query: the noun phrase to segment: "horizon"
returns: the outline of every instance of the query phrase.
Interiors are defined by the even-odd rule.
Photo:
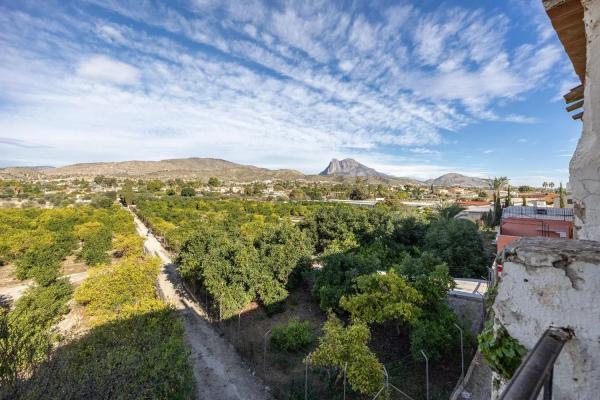
[[[425,180],[453,172],[475,177],[508,176],[514,184],[540,185],[542,181],[568,182],[568,164],[581,129],[565,112],[560,96],[578,81],[539,1],[494,3],[490,1],[409,2],[403,1],[380,3],[376,7],[338,2],[269,4],[257,0],[244,7],[235,2],[181,1],[168,3],[150,2],[142,9],[109,1],[95,0],[83,2],[24,2],[0,5],[0,93],[0,166],[57,166],[91,162],[148,161],[188,157],[215,158],[272,169],[295,169],[307,174],[318,174],[332,158],[352,158],[384,174]],[[552,77],[553,70],[568,78],[560,82]]]

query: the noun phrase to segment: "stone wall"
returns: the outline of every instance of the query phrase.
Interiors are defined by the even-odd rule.
[[[553,391],[555,399],[587,399],[598,398],[600,391],[600,242],[541,238],[523,238],[508,246],[504,254],[504,269],[493,308],[495,323],[503,325],[510,335],[530,350],[547,328],[551,326],[570,328],[576,336],[564,346],[555,366]],[[500,393],[495,390],[494,399]]]
[[[600,240],[600,61],[600,0],[581,0],[584,8],[584,19],[587,41],[587,58],[584,97],[584,102],[583,132],[570,165],[570,185],[573,195],[575,219],[575,237],[579,239]]]

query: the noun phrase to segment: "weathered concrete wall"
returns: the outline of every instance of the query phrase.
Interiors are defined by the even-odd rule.
[[[448,304],[453,310],[458,317],[465,325],[469,327],[472,335],[475,336],[481,331],[484,319],[484,315],[483,298],[474,296],[456,295],[450,294],[448,297]]]
[[[504,255],[504,269],[494,306],[495,322],[503,325],[510,334],[530,350],[549,326],[566,327],[573,330],[575,337],[566,344],[556,363],[554,375],[554,399],[591,399],[600,397],[600,242],[576,240],[577,241],[545,238],[524,238],[506,247]]]
[[[584,97],[584,103],[583,132],[570,165],[570,184],[573,194],[575,218],[575,237],[581,239],[600,240],[600,1],[594,0],[581,0],[584,7],[584,18],[587,40],[587,58]]]

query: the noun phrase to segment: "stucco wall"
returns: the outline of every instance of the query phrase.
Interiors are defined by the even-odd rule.
[[[461,322],[470,328],[470,332],[472,336],[476,336],[482,329],[484,318],[484,314],[483,299],[481,298],[449,294],[448,299],[448,304],[453,310]]]
[[[587,57],[584,102],[583,132],[570,165],[570,183],[573,194],[575,218],[575,237],[581,239],[600,240],[600,39],[600,0],[581,0],[584,7],[584,18],[587,40]]]
[[[510,334],[530,350],[549,326],[566,327],[573,330],[575,337],[566,344],[555,366],[554,399],[588,399],[599,398],[600,390],[600,242],[543,238],[523,238],[506,247],[504,255],[504,269],[494,306],[495,322],[504,326]]]

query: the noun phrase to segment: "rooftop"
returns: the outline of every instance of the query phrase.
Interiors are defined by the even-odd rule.
[[[503,209],[502,214],[502,219],[509,218],[522,218],[535,219],[558,220],[573,221],[573,209],[567,208],[537,207],[511,206]]]

